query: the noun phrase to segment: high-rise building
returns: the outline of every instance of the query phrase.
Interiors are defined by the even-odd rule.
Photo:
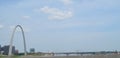
[[[2,50],[4,55],[8,55],[9,51],[9,45],[5,45],[7,46],[4,46],[0,49]],[[12,54],[15,54],[15,47],[13,45],[12,50]]]
[[[0,55],[1,53],[1,44],[0,46]]]
[[[31,48],[30,51],[30,53],[35,53],[35,49],[33,48]]]

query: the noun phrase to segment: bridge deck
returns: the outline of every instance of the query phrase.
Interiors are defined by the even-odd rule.
[[[82,56],[23,56],[20,58],[120,58],[120,55],[118,54],[114,55],[94,55]]]

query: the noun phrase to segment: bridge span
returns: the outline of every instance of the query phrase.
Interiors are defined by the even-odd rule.
[[[118,54],[112,54],[108,55],[87,55],[75,56],[23,56],[20,58],[120,58],[120,55]]]

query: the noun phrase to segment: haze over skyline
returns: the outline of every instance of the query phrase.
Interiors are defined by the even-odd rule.
[[[26,41],[27,45],[27,50],[29,51],[30,48],[35,48],[36,51],[46,51],[44,52],[52,51],[56,52],[65,51],[96,51],[113,50],[120,50],[119,42],[120,40],[120,0],[0,0],[0,45],[8,45],[10,40],[11,34],[13,30],[13,28],[17,25],[21,25],[23,28],[25,32]],[[20,31],[18,27],[14,39],[14,44],[18,50],[23,51],[23,45],[22,36]]]

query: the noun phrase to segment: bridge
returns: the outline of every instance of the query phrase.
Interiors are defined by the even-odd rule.
[[[76,55],[74,56],[83,55],[103,55],[116,54],[120,54],[120,52],[114,51],[102,51],[100,52],[62,52],[52,53],[54,52],[48,53],[39,53],[41,54],[48,55],[55,56],[59,55],[57,56],[62,55],[67,56]]]

